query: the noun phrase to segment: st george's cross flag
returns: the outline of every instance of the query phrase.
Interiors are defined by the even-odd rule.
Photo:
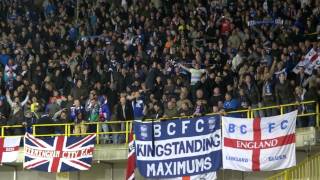
[[[16,161],[18,156],[19,148],[21,137],[8,137],[2,138],[1,136],[0,141],[0,163],[3,163],[12,162]]]
[[[96,135],[91,135],[83,137],[71,137],[63,136],[39,138],[34,137],[30,134],[26,133],[24,141],[24,150],[25,156],[23,165],[24,169],[30,169],[48,172],[64,172],[82,170],[89,170],[91,167],[94,147],[95,139]]]
[[[282,169],[291,167],[296,165],[295,142],[295,133],[297,110],[283,115],[268,117],[250,119],[246,118],[240,118],[222,117],[223,148],[223,169],[230,169],[242,171],[269,171]]]

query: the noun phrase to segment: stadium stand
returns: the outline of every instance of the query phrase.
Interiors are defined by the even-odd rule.
[[[122,134],[112,134],[112,132],[128,132],[128,126],[133,119],[149,119],[172,118],[182,116],[199,116],[210,113],[221,113],[240,110],[234,116],[246,117],[269,116],[285,113],[297,107],[300,114],[310,114],[306,116],[301,116],[297,123],[298,127],[316,126],[319,121],[320,65],[311,67],[296,65],[312,50],[319,54],[320,44],[320,2],[312,0],[271,1],[217,0],[208,1],[204,0],[133,0],[111,1],[103,0],[91,1],[83,0],[79,1],[47,0],[43,1],[42,6],[36,6],[34,0],[7,0],[0,2],[0,64],[0,118],[2,135],[21,135],[28,131],[38,135],[45,134],[69,134],[82,135],[86,133],[109,132],[99,138],[103,143],[124,143],[128,138]],[[312,103],[301,103],[309,100]],[[61,124],[60,126],[47,124]]]

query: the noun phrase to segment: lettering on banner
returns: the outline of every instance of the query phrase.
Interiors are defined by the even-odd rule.
[[[285,154],[277,156],[272,156],[268,157],[268,160],[271,161],[282,160],[287,158]]]
[[[142,144],[137,144],[136,147],[136,152],[137,156],[152,157],[153,157],[153,152],[155,152],[155,155],[159,157],[164,156],[172,156],[182,154],[186,154],[205,151],[208,151],[215,148],[219,147],[221,143],[219,134],[215,134],[215,135],[210,137],[210,138],[199,140],[195,140],[175,141],[162,145],[160,144],[156,146],[155,145],[155,150],[151,144],[146,145]]]
[[[151,163],[147,164],[147,176],[166,176],[174,174],[177,175],[197,173],[197,172],[206,171],[210,170],[212,166],[212,161],[210,157],[205,157],[207,158],[195,159],[190,161],[188,160],[181,161],[167,162]]]
[[[137,123],[139,126],[135,125],[138,134],[135,143],[135,149],[137,164],[142,175],[148,178],[165,178],[199,174],[205,173],[218,170],[221,165],[221,138],[220,119],[217,117],[203,117],[196,119],[183,119],[179,121],[168,121],[164,123],[154,123],[152,127],[149,123]],[[154,138],[154,142],[152,142],[149,134],[153,132]],[[220,128],[216,128],[218,124]],[[153,131],[149,130],[153,127]]]
[[[284,120],[279,123],[271,122],[273,123],[268,123],[268,132],[270,133],[274,132],[275,128],[279,128],[278,127],[282,130],[286,130],[288,127],[288,120]],[[228,126],[228,132],[231,133],[237,133],[237,131],[241,133],[242,134],[246,134],[247,132],[247,126],[244,124],[243,124],[239,126],[235,125],[237,124],[229,123]]]
[[[92,155],[93,151],[93,148],[88,148],[77,151],[64,151],[48,150],[44,150],[34,149],[27,146],[25,148],[25,153],[31,156],[45,158],[60,158],[73,159],[81,157],[88,156]]]
[[[237,140],[237,146],[236,146],[237,148],[246,149],[262,149],[274,147],[278,146],[278,139],[272,139],[268,140],[254,141],[243,141]]]
[[[182,124],[181,129],[178,130],[181,131],[181,134],[184,135],[188,133],[188,131],[197,132],[195,133],[200,133],[204,132],[204,127],[205,123],[203,119],[200,119],[196,120],[195,126],[191,125],[190,120],[188,120],[182,121]],[[166,129],[166,135],[170,136],[174,136],[176,133],[178,129],[177,130],[176,124],[175,122],[171,122],[165,127]],[[159,124],[155,124],[154,127],[154,137],[161,137],[161,130],[163,127]],[[146,137],[147,135],[146,136],[147,127],[142,125],[140,128],[142,134],[141,135],[142,137]],[[215,121],[212,119],[211,119],[207,122],[209,122],[210,129],[213,130],[215,126]]]
[[[249,159],[248,158],[244,158],[231,156],[226,156],[226,160],[235,161],[247,163],[249,162]]]

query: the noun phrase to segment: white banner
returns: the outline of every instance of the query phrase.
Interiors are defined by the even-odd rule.
[[[223,148],[223,169],[230,169],[242,171],[269,171],[288,168],[296,165],[295,142],[295,133],[297,110],[283,115],[271,117],[255,118],[254,119],[242,118],[222,117]]]
[[[17,159],[21,137],[6,137],[4,138],[0,138],[0,161],[1,163],[12,162],[16,161]]]

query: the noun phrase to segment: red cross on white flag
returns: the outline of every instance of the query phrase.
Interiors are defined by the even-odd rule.
[[[16,161],[18,155],[20,142],[21,138],[22,137],[7,137],[5,138],[0,138],[0,163],[12,162]]]
[[[223,169],[232,169],[242,171],[268,171],[292,167],[296,165],[295,146],[295,130],[297,111],[293,111],[293,112],[278,116],[252,119],[242,118],[222,117],[223,145]]]

